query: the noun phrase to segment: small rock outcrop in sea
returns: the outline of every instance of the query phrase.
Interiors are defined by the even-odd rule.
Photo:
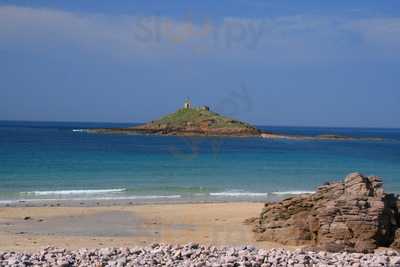
[[[378,247],[391,247],[400,250],[399,205],[397,196],[384,193],[382,180],[375,176],[367,177],[356,172],[347,176],[343,182],[328,183],[318,188],[316,193],[289,198],[276,203],[266,203],[260,217],[255,220],[254,231],[258,240],[278,242],[289,245],[304,245],[317,249],[329,251],[345,251],[366,253],[371,252]]]

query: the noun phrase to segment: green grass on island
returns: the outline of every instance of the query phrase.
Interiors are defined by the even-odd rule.
[[[203,128],[205,127],[213,129],[256,129],[248,124],[237,120],[220,115],[216,113],[203,108],[193,108],[187,109],[183,108],[178,110],[174,113],[167,115],[159,119],[144,125],[144,126],[149,127],[166,128],[164,127],[171,128],[180,129],[188,127],[198,127]]]

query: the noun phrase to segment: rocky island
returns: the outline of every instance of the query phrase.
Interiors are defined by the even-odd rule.
[[[171,114],[165,116],[157,120],[141,125],[133,127],[125,128],[99,129],[91,129],[90,132],[105,133],[128,133],[167,135],[190,136],[228,136],[243,137],[260,136],[262,132],[256,128],[247,123],[232,119],[211,111],[208,106],[196,107],[192,107],[190,101],[185,101],[184,107]]]
[[[373,141],[382,141],[382,138],[368,137],[359,137],[345,136],[333,134],[327,134],[314,136],[292,135],[279,133],[275,133],[258,129],[248,123],[244,122],[224,116],[210,110],[209,106],[193,107],[190,101],[185,101],[183,108],[179,109],[175,112],[145,124],[137,126],[124,128],[107,128],[87,129],[86,132],[95,133],[135,134],[169,135],[170,136],[204,136],[215,137],[219,136],[224,137],[258,137],[266,139],[303,140],[347,141],[356,140]]]

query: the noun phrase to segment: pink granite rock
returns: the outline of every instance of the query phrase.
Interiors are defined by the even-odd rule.
[[[339,251],[370,252],[380,246],[400,248],[400,242],[399,219],[397,197],[391,194],[384,193],[382,180],[377,176],[367,177],[357,173],[352,173],[345,178],[343,182],[328,183],[319,187],[316,193],[289,198],[276,203],[267,203],[258,219],[254,224],[254,230],[258,240],[278,242],[289,245],[307,245],[314,248],[331,251]]]

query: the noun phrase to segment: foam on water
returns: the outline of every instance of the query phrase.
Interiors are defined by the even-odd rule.
[[[99,194],[116,193],[120,193],[126,191],[126,189],[124,188],[121,188],[117,189],[103,189],[83,190],[65,190],[45,191],[36,191],[24,192],[20,192],[20,194],[27,195],[35,195],[39,196],[54,195],[80,195]]]

